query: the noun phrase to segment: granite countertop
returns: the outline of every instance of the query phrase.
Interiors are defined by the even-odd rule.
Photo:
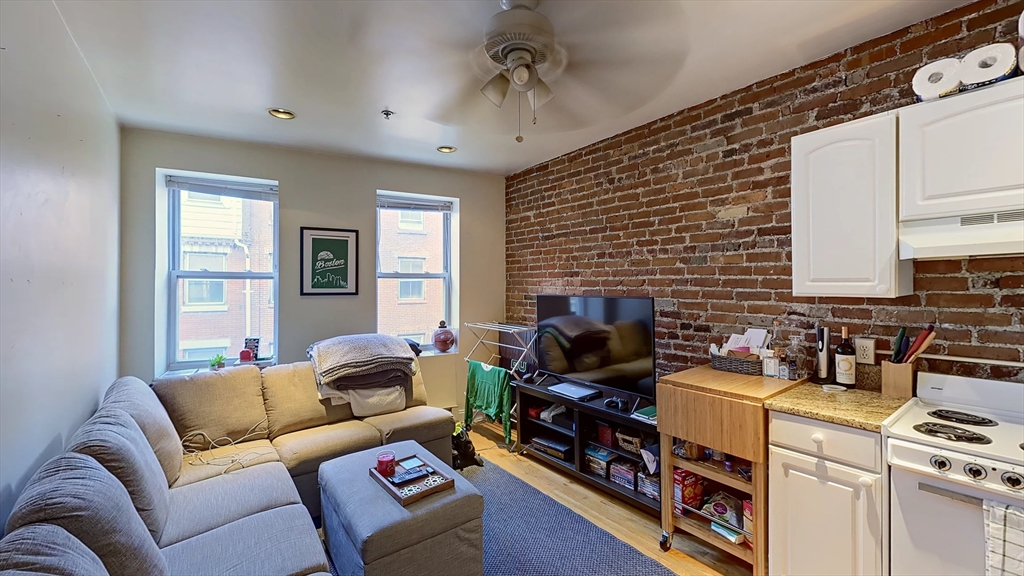
[[[863,390],[850,390],[843,392],[827,392],[822,390],[821,386],[812,384],[803,384],[764,401],[765,409],[777,411],[874,432],[881,432],[881,422],[906,403],[908,399],[886,396],[878,392]]]

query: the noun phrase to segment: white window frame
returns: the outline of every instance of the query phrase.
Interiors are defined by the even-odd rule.
[[[455,202],[451,199],[404,194],[398,195],[390,195],[385,192],[378,192],[377,201],[377,279],[415,280],[442,279],[443,315],[449,321],[452,313],[452,219]],[[382,272],[380,262],[380,242],[381,220],[380,215],[382,209],[416,211],[424,212],[428,211],[441,212],[443,216],[443,244],[442,273],[418,273]],[[420,299],[400,299],[400,287],[398,303],[405,304],[425,301]],[[434,350],[433,342],[426,342],[420,347],[424,350]],[[406,232],[401,228],[401,218],[398,225],[398,232]]]
[[[178,360],[178,323],[179,279],[183,287],[188,280],[271,280],[274,303],[279,298],[279,267],[280,215],[277,185],[235,181],[194,178],[185,176],[169,175],[166,179],[168,195],[169,236],[168,273],[167,370],[175,370],[208,367],[208,360]],[[268,272],[193,271],[183,269],[181,233],[181,201],[184,197],[187,202],[198,202],[187,198],[188,191],[246,199],[274,202],[274,234],[272,270]],[[277,348],[279,328],[279,307],[274,306],[274,329],[273,340]],[[182,312],[190,312],[210,308],[206,305],[182,306]],[[226,353],[229,361],[237,359],[237,350]],[[207,200],[198,200],[208,204],[217,204]],[[220,309],[226,309],[227,305],[219,305]],[[225,285],[225,299],[227,299],[227,289]]]

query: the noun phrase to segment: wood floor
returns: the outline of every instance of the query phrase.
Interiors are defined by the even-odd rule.
[[[528,456],[511,453],[504,447],[500,426],[477,423],[469,433],[477,450],[489,465],[495,465],[514,475],[660,563],[677,574],[709,576],[727,575],[732,576],[751,576],[750,565],[716,550],[685,534],[677,533],[674,537],[672,551],[662,552],[659,545],[661,530],[659,519],[645,513]]]

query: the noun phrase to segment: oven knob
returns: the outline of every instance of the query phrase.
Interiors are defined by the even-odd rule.
[[[985,479],[987,472],[984,467],[978,465],[973,463],[969,463],[964,466],[964,472],[970,477],[977,480]]]
[[[932,467],[940,471],[944,471],[949,470],[951,466],[950,462],[947,458],[942,456],[937,455],[930,458],[930,462]]]
[[[1010,488],[1020,490],[1024,485],[1024,476],[1015,472],[1006,472],[1002,474],[1001,478],[1004,484],[1005,485]]]

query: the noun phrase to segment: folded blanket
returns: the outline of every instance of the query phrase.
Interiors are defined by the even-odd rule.
[[[403,370],[395,369],[391,369],[383,371],[359,375],[338,377],[322,385],[338,390],[362,389],[401,386],[405,386],[411,390],[412,377]]]
[[[396,337],[379,334],[358,334],[360,335],[341,336],[314,343],[307,350],[307,355],[312,363],[318,384],[330,383],[339,378],[363,375],[390,370],[399,370],[411,376],[413,363],[415,356],[407,343]]]

